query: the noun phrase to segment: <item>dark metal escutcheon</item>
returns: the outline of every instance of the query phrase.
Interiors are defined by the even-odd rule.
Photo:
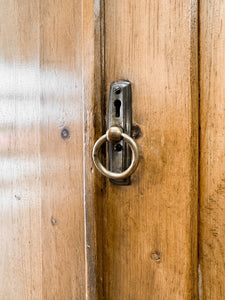
[[[113,82],[110,87],[109,103],[109,107],[108,128],[115,127],[113,126],[120,127],[125,134],[131,136],[132,124],[132,94],[131,85],[130,81],[126,80],[121,80],[117,82]],[[108,149],[109,157],[108,155],[109,163],[109,171],[116,173],[121,173],[129,167],[131,163],[131,150],[129,146],[122,140],[116,143],[108,143]],[[115,184],[122,185],[130,185],[130,177],[123,179],[111,179],[109,180]]]

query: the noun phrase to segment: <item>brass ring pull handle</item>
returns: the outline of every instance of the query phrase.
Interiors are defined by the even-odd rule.
[[[133,139],[131,137],[124,133],[122,131],[119,127],[112,127],[108,129],[106,133],[97,140],[93,148],[92,157],[94,163],[99,172],[100,172],[107,177],[115,180],[122,179],[129,177],[136,169],[138,165],[139,161],[139,153],[137,145]],[[99,156],[99,151],[103,143],[107,141],[114,143],[118,142],[122,139],[128,143],[132,151],[132,157],[130,166],[126,170],[121,173],[115,173],[108,170],[104,167],[100,161]]]

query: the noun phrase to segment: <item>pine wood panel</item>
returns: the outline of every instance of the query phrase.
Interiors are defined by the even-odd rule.
[[[40,180],[40,138],[39,131],[40,109],[40,99],[39,80],[40,76],[39,57],[39,24],[38,1],[23,1],[22,7],[19,1],[3,1],[0,4],[0,102],[0,155],[1,159],[0,176],[0,299],[42,299],[42,274],[41,263],[42,259],[41,240],[41,203]]]
[[[103,258],[103,290],[105,299],[131,300],[156,299],[197,299],[197,197],[198,133],[198,104],[197,21],[197,1],[153,1],[149,0],[145,1],[113,1],[105,0],[105,74],[107,93],[111,82],[122,78],[131,80],[133,88],[133,122],[140,126],[142,135],[137,141],[141,154],[140,164],[132,179],[132,185],[125,187],[117,186],[107,182],[107,197],[104,203]]]
[[[0,299],[85,299],[85,257],[83,163],[83,113],[82,90],[82,5],[81,1],[21,0],[0,1],[0,24],[1,98],[0,102],[1,142],[1,165],[0,180],[1,184],[0,211]]]
[[[66,0],[42,0],[40,4],[41,27],[40,31],[41,49],[40,59],[42,92],[41,99],[40,147],[41,157],[41,175],[42,214],[43,284],[43,299],[85,299],[85,267],[84,234],[83,177],[83,114],[82,91],[82,47],[80,46],[82,33],[82,1]],[[65,131],[65,137],[60,136]]]
[[[199,241],[200,247],[200,262],[199,266],[200,284],[200,299],[225,299],[225,278],[224,280],[225,267],[224,259],[225,255],[225,238],[224,234],[225,224],[225,208],[224,204],[225,194],[225,168],[224,164],[225,154],[224,140],[225,132],[225,120],[224,116],[225,108],[225,54],[224,50],[225,46],[225,30],[224,26],[225,14],[225,5],[224,1],[219,0],[217,1],[200,1],[200,81],[201,103],[200,107],[201,117],[201,135],[200,184],[200,237]]]

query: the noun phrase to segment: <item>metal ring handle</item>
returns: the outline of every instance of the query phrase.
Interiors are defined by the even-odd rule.
[[[130,166],[126,170],[121,173],[115,173],[108,170],[104,167],[100,161],[98,154],[101,147],[104,142],[109,141],[109,132],[111,128],[106,132],[106,133],[97,140],[93,148],[92,157],[94,163],[99,172],[100,172],[104,175],[109,178],[118,180],[119,179],[123,179],[129,177],[136,169],[138,165],[139,161],[139,151],[137,145],[133,139],[129,136],[121,131],[120,134],[118,141],[122,139],[126,142],[127,142],[130,147],[132,151],[132,157]]]

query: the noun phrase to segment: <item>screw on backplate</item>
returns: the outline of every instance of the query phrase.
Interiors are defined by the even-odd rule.
[[[120,94],[121,90],[122,89],[118,86],[116,86],[113,88],[113,92],[116,94]]]
[[[117,144],[114,146],[114,150],[118,152],[122,151],[123,148],[121,144]]]

